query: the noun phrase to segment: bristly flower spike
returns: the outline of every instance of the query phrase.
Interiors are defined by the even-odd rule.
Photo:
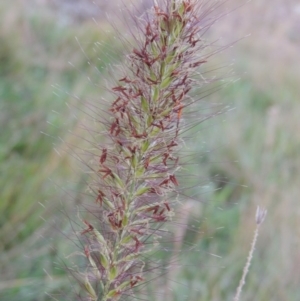
[[[122,75],[111,91],[115,98],[108,112],[112,118],[107,126],[108,140],[107,146],[100,150],[96,161],[98,165],[92,169],[96,171],[96,180],[89,185],[95,193],[96,208],[89,219],[84,221],[85,226],[81,233],[84,248],[82,252],[89,264],[83,273],[81,286],[86,293],[86,300],[95,301],[115,301],[126,295],[134,296],[134,288],[143,283],[146,278],[144,271],[144,258],[155,247],[159,234],[158,227],[171,219],[173,214],[172,203],[167,200],[179,184],[175,174],[179,167],[177,153],[181,143],[179,136],[185,107],[191,104],[192,100],[186,96],[193,86],[197,69],[208,60],[203,51],[207,46],[200,37],[207,28],[201,26],[204,13],[200,15],[200,4],[195,0],[163,0],[164,6],[159,6],[157,2],[141,23],[139,38],[136,46],[127,58]]]

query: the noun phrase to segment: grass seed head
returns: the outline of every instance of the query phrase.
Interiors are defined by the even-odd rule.
[[[115,98],[108,110],[109,120],[106,125],[108,143],[106,147],[101,148],[96,156],[95,181],[90,184],[91,191],[95,191],[96,210],[90,214],[96,222],[84,222],[86,226],[81,232],[85,247],[85,253],[89,264],[84,273],[86,275],[84,286],[90,300],[117,300],[123,295],[133,294],[135,287],[144,282],[148,273],[144,269],[146,255],[157,247],[161,225],[171,220],[173,215],[172,203],[167,200],[180,184],[176,176],[180,161],[178,151],[182,144],[181,134],[185,108],[195,102],[187,95],[196,83],[197,70],[208,61],[208,55],[204,53],[207,45],[202,39],[202,35],[208,28],[204,20],[207,15],[201,11],[199,2],[187,0],[178,1],[172,0],[163,0],[159,6],[156,1],[152,10],[144,14],[144,18],[139,23],[138,32],[135,37],[136,43],[122,68],[123,73],[111,89],[111,93]]]

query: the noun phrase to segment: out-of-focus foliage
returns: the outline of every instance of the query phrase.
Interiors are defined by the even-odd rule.
[[[95,85],[100,82],[103,67],[116,55],[106,50],[106,44],[110,38],[107,34],[105,26],[100,27],[88,22],[79,24],[71,23],[63,24],[49,8],[41,6],[26,7],[26,3],[19,1],[19,6],[12,3],[1,3],[0,12],[0,122],[1,131],[0,138],[0,235],[1,239],[0,246],[0,300],[47,300],[45,293],[64,286],[66,277],[62,276],[62,269],[55,271],[55,265],[58,260],[57,249],[64,249],[62,236],[58,239],[59,229],[65,227],[56,221],[55,230],[53,226],[53,219],[58,216],[62,204],[75,212],[71,203],[66,200],[71,192],[74,199],[80,200],[77,190],[80,186],[84,190],[84,174],[74,173],[72,169],[72,156],[63,151],[65,143],[76,144],[80,139],[75,136],[81,105],[86,101],[97,96],[100,90]],[[88,81],[87,74],[92,77],[93,83]],[[92,65],[88,64],[86,56],[90,58]],[[82,46],[76,42],[76,35]]]

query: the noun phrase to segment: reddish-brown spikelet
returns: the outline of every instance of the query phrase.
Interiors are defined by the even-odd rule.
[[[84,275],[84,289],[87,294],[86,300],[118,300],[122,295],[134,294],[133,289],[144,281],[145,277],[143,270],[145,256],[153,247],[151,240],[156,234],[156,230],[160,224],[170,220],[173,213],[167,198],[179,184],[175,174],[178,167],[176,152],[180,143],[179,139],[181,120],[184,108],[192,102],[186,97],[194,82],[193,77],[197,68],[206,62],[206,57],[200,52],[207,46],[201,41],[200,34],[202,30],[197,1],[184,0],[180,1],[165,0],[163,7],[155,6],[151,12],[145,17],[137,45],[128,57],[124,75],[110,91],[116,96],[110,107],[111,121],[107,128],[110,143],[99,153],[97,171],[98,179],[90,185],[96,193],[95,201],[99,207],[92,215],[97,216],[97,223],[83,221],[87,227],[80,232],[85,242],[83,252],[89,263]]]

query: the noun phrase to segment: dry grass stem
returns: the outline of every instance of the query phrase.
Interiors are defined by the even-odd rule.
[[[239,301],[243,286],[244,286],[247,274],[248,274],[256,244],[259,233],[259,229],[265,218],[267,213],[267,209],[263,209],[258,206],[257,208],[256,215],[255,220],[256,218],[256,227],[251,245],[251,246],[247,259],[246,263],[244,267],[242,276],[240,280],[239,285],[237,289],[236,294],[233,300],[234,301]]]

